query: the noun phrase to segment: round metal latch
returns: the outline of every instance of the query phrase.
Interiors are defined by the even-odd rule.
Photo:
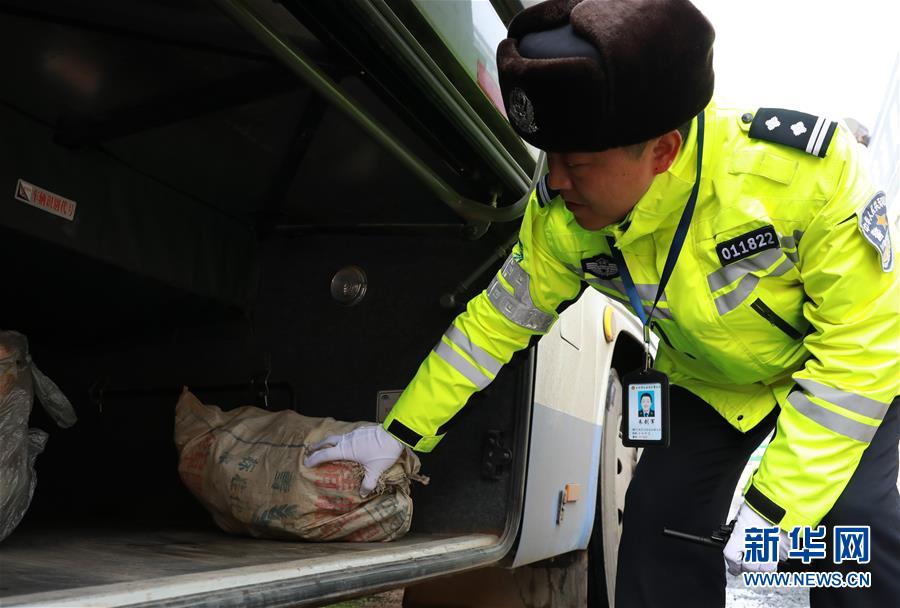
[[[339,303],[346,306],[352,306],[358,304],[365,296],[367,289],[367,278],[365,272],[360,268],[356,266],[348,266],[338,271],[333,278],[331,282],[331,296]]]
[[[741,117],[742,123],[743,121],[746,125],[752,122],[753,118],[753,114],[751,113],[744,113]]]

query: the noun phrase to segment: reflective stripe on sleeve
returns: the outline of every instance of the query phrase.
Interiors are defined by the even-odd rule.
[[[530,293],[530,278],[526,271],[510,255],[501,269],[501,274],[515,290],[511,295],[495,276],[487,289],[488,299],[507,319],[520,326],[530,330],[546,333],[553,324],[554,318],[552,314],[543,311],[534,306]]]
[[[481,390],[490,384],[492,379],[485,374],[453,349],[447,342],[440,341],[437,345],[434,350],[443,360],[474,384],[477,390]]]
[[[834,432],[864,443],[870,443],[876,432],[877,428],[846,417],[814,403],[803,392],[795,391],[788,396],[788,402],[800,413],[824,427]]]
[[[872,419],[882,420],[888,411],[889,405],[855,394],[839,390],[808,379],[797,379],[796,383],[812,395],[823,400]]]
[[[496,375],[501,369],[503,364],[485,350],[473,343],[469,337],[455,325],[451,325],[445,334],[445,337],[471,358],[479,365],[488,370],[491,374]]]

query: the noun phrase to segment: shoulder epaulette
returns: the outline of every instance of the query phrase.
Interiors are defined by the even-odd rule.
[[[752,138],[776,143],[792,147],[821,158],[825,157],[830,143],[837,127],[837,123],[827,118],[796,111],[777,108],[759,108],[752,120],[748,135]]]

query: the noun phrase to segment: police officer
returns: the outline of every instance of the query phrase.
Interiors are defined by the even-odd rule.
[[[724,557],[729,573],[774,569],[776,565],[743,559],[746,529],[778,526],[778,558],[788,558],[791,529],[825,524],[830,558],[834,525],[871,526],[869,564],[814,562],[818,570],[872,572],[869,589],[812,589],[811,606],[900,606],[900,498],[897,491],[899,422],[898,417],[898,285],[884,195],[869,181],[850,133],[827,118],[784,109],[730,110],[711,104],[713,27],[688,0],[549,0],[517,14],[497,52],[500,82],[510,123],[523,139],[548,152],[549,174],[539,182],[523,218],[519,242],[487,290],[472,299],[430,353],[382,426],[369,426],[316,447],[307,464],[350,458],[366,466],[363,494],[406,447],[430,452],[442,438],[441,428],[534,336],[548,332],[562,303],[577,296],[583,282],[630,306],[662,339],[653,367],[671,382],[671,445],[645,449],[627,493],[616,581],[616,607],[725,606],[725,569],[717,552],[661,536],[663,526],[706,534],[724,520],[738,477],[751,453],[774,428],[775,434],[748,485]],[[790,560],[778,569],[800,568]]]

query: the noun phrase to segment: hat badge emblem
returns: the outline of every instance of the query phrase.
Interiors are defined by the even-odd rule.
[[[525,92],[520,88],[516,87],[511,91],[510,95],[509,116],[517,129],[522,132],[528,134],[535,133],[538,129],[534,120],[534,108],[532,103]]]

